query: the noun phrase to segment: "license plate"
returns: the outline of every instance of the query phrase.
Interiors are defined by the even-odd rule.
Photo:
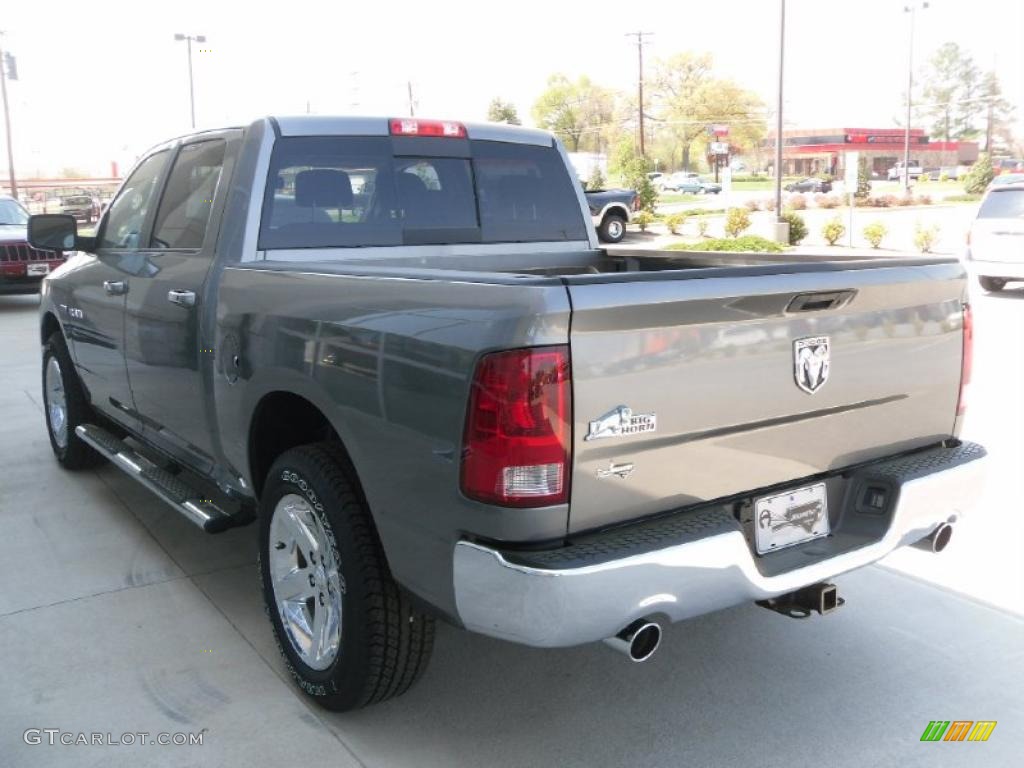
[[[26,264],[26,276],[37,276],[49,274],[49,264],[45,263],[41,263],[37,264]]]
[[[772,496],[759,498],[755,501],[754,522],[756,548],[759,555],[829,535],[829,525],[825,484],[819,483]]]

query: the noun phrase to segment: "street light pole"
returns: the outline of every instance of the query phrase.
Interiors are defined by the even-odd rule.
[[[191,128],[196,128],[194,94],[194,87],[191,43],[194,41],[200,43],[206,43],[206,38],[202,35],[188,35],[177,33],[173,37],[177,41],[185,40],[187,44],[188,67],[191,121]]]
[[[778,68],[778,80],[776,118],[775,173],[775,207],[777,224],[783,224],[782,211],[782,173],[783,151],[783,104],[785,25],[785,0],[780,0]]]
[[[18,192],[13,157],[13,149],[9,111],[6,83],[8,74],[4,67],[7,62],[0,44],[0,90],[2,94],[9,175],[9,185],[12,198],[18,199]],[[0,32],[0,41],[4,33]]]
[[[904,195],[910,194],[910,177],[909,173],[910,161],[910,137],[912,113],[913,63],[914,35],[915,20],[918,4],[915,2],[904,7],[904,13],[910,13],[909,36],[908,69],[907,104],[907,109],[905,130],[903,171],[904,183]],[[920,6],[922,10],[929,7],[929,2],[923,2]]]

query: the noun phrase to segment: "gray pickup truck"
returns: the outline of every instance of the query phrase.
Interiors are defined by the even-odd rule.
[[[850,259],[601,249],[563,147],[547,133],[516,127],[421,120],[308,117],[264,118],[246,127],[198,133],[157,146],[142,157],[89,238],[79,235],[70,215],[33,216],[29,236],[37,249],[78,251],[42,284],[40,328],[46,421],[55,457],[70,470],[110,461],[206,532],[257,521],[263,597],[285,662],[301,688],[326,707],[349,710],[402,693],[420,676],[430,656],[436,619],[514,643],[557,648],[604,640],[637,662],[654,654],[664,625],[752,600],[789,616],[826,613],[842,604],[830,579],[912,543],[938,552],[978,491],[985,450],[958,439],[971,360],[971,321],[962,266],[954,258]]]

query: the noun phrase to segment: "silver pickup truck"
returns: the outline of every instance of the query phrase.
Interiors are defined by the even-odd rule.
[[[962,266],[951,258],[853,259],[601,249],[563,147],[547,133],[522,128],[409,119],[302,117],[265,118],[245,127],[198,133],[157,146],[143,156],[89,238],[69,215],[36,215],[28,226],[34,247],[78,252],[43,282],[40,323],[46,422],[55,456],[69,470],[110,461],[208,533],[258,520],[259,566],[268,613],[285,662],[302,689],[328,708],[351,709],[401,694],[420,676],[430,656],[436,617],[485,635],[532,646],[563,647],[603,640],[638,662],[655,653],[663,625],[752,600],[791,616],[834,610],[842,602],[830,580],[910,543],[940,551],[978,490],[984,449],[958,440],[971,361],[971,321]]]

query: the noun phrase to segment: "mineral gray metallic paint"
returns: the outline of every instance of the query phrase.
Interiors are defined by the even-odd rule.
[[[941,258],[847,269],[804,257],[797,267],[780,257],[636,253],[622,258],[642,271],[614,273],[589,223],[587,240],[574,243],[256,251],[256,239],[273,135],[387,134],[385,119],[282,118],[258,121],[231,138],[233,170],[226,162],[210,221],[217,241],[205,276],[200,255],[128,253],[79,254],[46,280],[40,310],[60,323],[95,408],[238,495],[253,495],[249,450],[250,424],[262,399],[275,391],[300,395],[322,411],[346,446],[367,497],[394,577],[456,622],[464,599],[455,592],[456,565],[488,556],[460,541],[555,542],[575,533],[941,441],[951,436],[959,382],[963,270],[955,261]],[[539,509],[505,509],[470,501],[459,493],[460,448],[470,376],[478,357],[486,351],[572,342],[575,456],[571,504]],[[792,382],[792,339],[825,333],[833,337],[833,374],[820,393],[809,397]],[[583,443],[587,422],[621,403],[659,416],[654,434]],[[784,313],[791,299],[802,292],[856,290],[855,298],[838,311],[798,317]],[[471,138],[548,143],[548,134],[503,126],[468,126]],[[199,299],[192,310],[167,302],[165,277],[184,269]],[[596,477],[610,462],[635,464],[631,476]],[[129,298],[104,295],[103,280],[127,280]],[[148,388],[165,373],[174,390]],[[152,411],[153,398],[182,401]],[[581,216],[589,220],[582,189],[577,189]],[[161,146],[175,152],[188,137]],[[173,335],[173,348],[151,341]]]

